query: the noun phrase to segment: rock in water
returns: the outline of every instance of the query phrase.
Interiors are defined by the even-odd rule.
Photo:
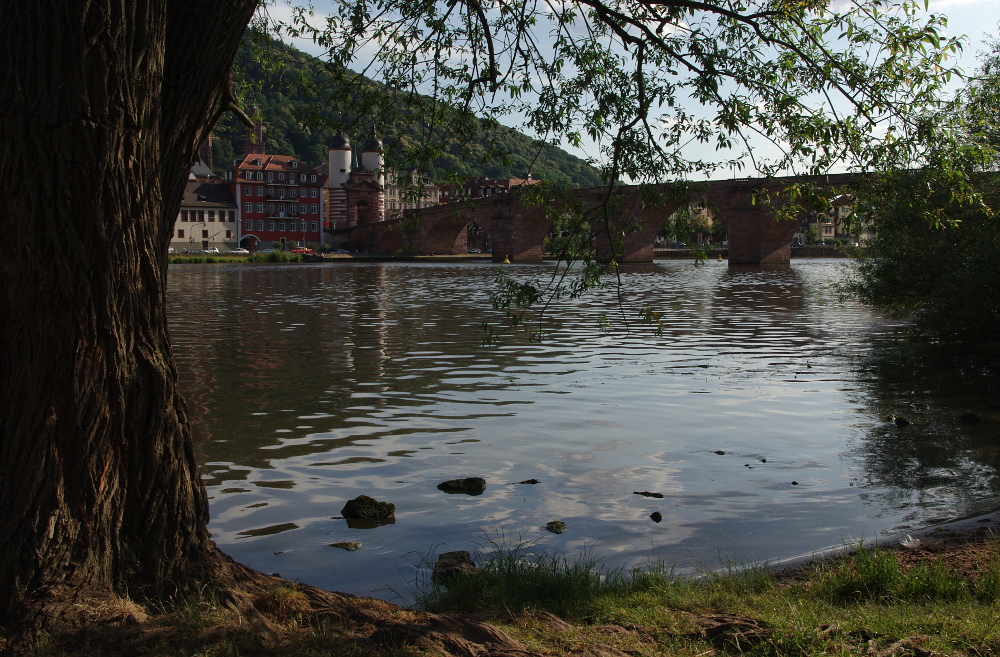
[[[647,497],[661,499],[665,496],[661,493],[646,491],[633,491],[633,494]]]
[[[440,583],[446,583],[453,580],[458,577],[472,574],[478,572],[469,552],[464,550],[443,553],[439,556],[432,573],[432,579]]]
[[[340,548],[349,551],[357,551],[361,547],[361,543],[354,541],[348,541],[344,542],[341,542],[330,544],[330,547]]]
[[[553,533],[560,534],[565,532],[567,528],[567,524],[565,522],[556,520],[548,522],[546,526],[547,530]]]
[[[654,512],[649,516],[654,522],[659,523],[662,521],[663,517],[661,513],[657,511],[655,512]]]
[[[437,488],[442,491],[449,493],[458,493],[472,495],[480,495],[485,491],[486,483],[485,479],[480,477],[470,477],[466,478],[449,480],[438,484]]]
[[[378,501],[366,495],[361,495],[347,502],[341,511],[341,515],[346,518],[359,519],[382,519],[394,516],[395,505],[391,503]]]
[[[975,413],[967,412],[957,417],[958,422],[965,424],[976,424],[980,422],[980,416]]]

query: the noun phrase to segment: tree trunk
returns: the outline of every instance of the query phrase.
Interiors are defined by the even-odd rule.
[[[114,594],[161,595],[187,591],[208,583],[224,560],[207,533],[208,503],[198,472],[184,405],[178,394],[165,317],[166,255],[186,176],[223,95],[236,49],[258,0],[2,0],[0,39],[8,56],[0,70],[0,622],[8,634],[34,631],[83,600]]]

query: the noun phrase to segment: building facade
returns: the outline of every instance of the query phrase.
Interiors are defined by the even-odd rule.
[[[249,250],[270,249],[279,244],[284,248],[298,246],[318,246],[323,240],[320,190],[325,182],[316,170],[292,156],[249,153],[237,159],[226,174],[226,182],[230,185],[239,216],[237,235],[240,246]]]
[[[173,233],[169,249],[171,253],[199,253],[207,249],[218,248],[222,253],[237,248],[238,214],[230,185],[224,181],[214,180],[204,177],[200,179],[191,180],[187,183],[179,212],[174,225]]]

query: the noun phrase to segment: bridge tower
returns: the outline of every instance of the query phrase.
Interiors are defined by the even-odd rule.
[[[351,174],[352,147],[347,137],[342,133],[338,133],[330,142],[328,148],[328,164],[329,168],[328,183],[328,205],[327,219],[332,227],[345,227],[348,215],[347,208],[347,185],[350,180]]]

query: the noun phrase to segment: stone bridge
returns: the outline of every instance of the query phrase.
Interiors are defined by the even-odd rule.
[[[648,189],[644,192],[634,186],[573,190],[570,199],[554,199],[538,204],[522,203],[521,194],[516,192],[411,211],[403,217],[334,231],[337,240],[350,240],[352,247],[375,253],[464,254],[467,249],[467,226],[473,221],[484,231],[490,241],[494,261],[541,261],[543,241],[553,228],[553,218],[574,207],[588,214],[597,255],[625,262],[647,262],[653,260],[653,240],[669,216],[678,208],[690,203],[706,202],[712,209],[714,220],[723,222],[727,228],[729,265],[789,263],[791,251],[790,242],[799,222],[775,219],[775,211],[784,201],[763,202],[762,196],[769,195],[773,200],[781,190],[794,183],[810,183],[826,191],[847,187],[856,179],[857,174],[834,174],[826,176],[755,179],[735,179],[694,183],[684,190],[668,187]]]

